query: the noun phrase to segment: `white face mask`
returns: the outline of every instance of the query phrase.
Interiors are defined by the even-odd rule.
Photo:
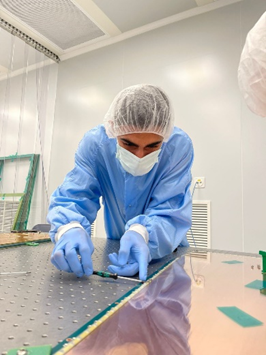
[[[158,161],[158,157],[161,150],[161,149],[155,151],[149,154],[142,158],[139,158],[130,152],[123,148],[118,144],[117,145],[117,150],[116,157],[120,162],[125,171],[126,171],[134,176],[139,176],[147,174],[153,167]]]

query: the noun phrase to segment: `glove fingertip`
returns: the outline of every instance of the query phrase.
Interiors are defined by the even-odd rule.
[[[145,274],[139,274],[139,279],[143,281],[146,281],[147,277],[147,273],[143,273]]]
[[[147,264],[141,263],[139,265],[139,279],[143,281],[146,281],[147,277],[148,270],[147,269]]]
[[[50,260],[53,265],[59,270],[61,269],[59,267],[53,258],[52,259],[52,256]]]
[[[88,276],[92,275],[93,271],[91,268],[88,268],[84,269],[84,272],[86,276]]]
[[[118,256],[118,263],[122,266],[126,265],[128,261],[128,254],[123,252],[120,252]]]
[[[109,259],[112,264],[117,264],[118,263],[117,258],[117,254],[115,253],[111,253],[113,254],[109,254]]]
[[[110,265],[106,268],[108,268],[108,272],[109,271],[112,273],[117,273],[117,272],[116,268],[111,265]]]
[[[112,253],[108,254],[109,259],[110,258],[118,256],[117,255],[117,253]]]

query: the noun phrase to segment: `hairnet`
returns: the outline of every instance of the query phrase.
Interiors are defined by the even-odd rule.
[[[155,86],[142,84],[129,87],[123,90],[116,96],[104,118],[104,124],[108,136],[112,138],[122,135],[134,133],[154,133],[163,137],[165,142],[168,139],[172,132],[173,128],[173,116],[172,114],[169,100],[165,93],[159,88]]]
[[[266,117],[266,11],[248,34],[246,40],[241,56],[238,72],[239,87],[249,108],[259,116]]]

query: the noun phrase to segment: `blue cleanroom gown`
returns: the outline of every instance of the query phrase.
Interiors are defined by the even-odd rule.
[[[94,221],[100,206],[99,199],[101,195],[104,207],[104,218],[107,237],[113,239],[120,239],[127,229],[133,224],[140,224],[146,227],[149,234],[149,247],[152,259],[160,258],[170,253],[178,246],[188,246],[186,234],[191,225],[192,202],[189,188],[191,183],[191,167],[193,159],[193,148],[191,140],[186,133],[176,127],[168,141],[163,143],[158,162],[148,174],[135,177],[124,170],[116,156],[117,139],[106,136],[104,125],[100,125],[87,132],[78,147],[75,157],[75,168],[67,174],[62,185],[58,187],[52,195],[48,216],[48,222],[52,225],[50,235],[53,242],[58,228],[73,221],[79,222],[90,235],[90,226]]]

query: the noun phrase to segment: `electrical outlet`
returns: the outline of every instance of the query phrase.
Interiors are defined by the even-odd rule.
[[[194,285],[199,288],[204,288],[205,286],[205,279],[203,275],[199,275],[195,274],[194,277]]]
[[[193,180],[193,187],[196,183],[196,188],[205,188],[205,177],[195,177]]]

